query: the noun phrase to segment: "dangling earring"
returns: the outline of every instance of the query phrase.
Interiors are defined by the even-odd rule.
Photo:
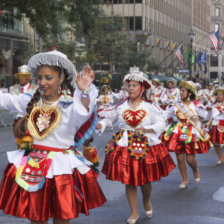
[[[58,94],[62,93],[61,92],[61,85],[59,86],[57,92],[58,90]]]

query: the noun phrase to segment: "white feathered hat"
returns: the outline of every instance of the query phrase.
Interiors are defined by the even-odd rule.
[[[132,73],[128,74],[124,77],[124,81],[123,82],[127,84],[128,82],[132,80],[135,81],[142,83],[145,88],[145,89],[149,89],[151,86],[149,79],[148,81],[148,76],[144,73],[140,71],[133,71]]]
[[[77,74],[76,69],[73,63],[68,59],[66,55],[56,50],[54,50],[52,51],[39,53],[32,56],[29,61],[28,63],[28,67],[29,71],[32,75],[35,80],[37,80],[37,75],[39,67],[45,65],[51,66],[55,66],[59,67],[66,73],[68,80],[72,82],[76,80]]]

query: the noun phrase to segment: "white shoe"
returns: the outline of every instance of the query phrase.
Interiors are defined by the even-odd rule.
[[[153,209],[152,209],[148,211],[146,211],[146,215],[148,218],[152,218],[153,213]]]
[[[200,183],[200,176],[199,178],[195,178],[195,183],[198,184]]]
[[[181,183],[179,186],[180,189],[186,189],[187,188],[187,184]]]
[[[139,215],[136,219],[131,219],[130,217],[127,221],[127,224],[136,224],[139,218]]]
[[[224,162],[219,160],[215,163],[218,165],[220,165]]]

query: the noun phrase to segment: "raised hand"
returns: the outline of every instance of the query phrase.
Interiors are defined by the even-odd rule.
[[[87,64],[83,69],[80,76],[80,74],[77,75],[77,81],[76,79],[77,85],[78,86],[80,90],[84,90],[88,88],[94,80],[95,78],[95,76],[89,64]]]

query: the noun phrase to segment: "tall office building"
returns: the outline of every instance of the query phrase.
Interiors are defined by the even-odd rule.
[[[202,65],[203,69],[202,67],[201,71],[198,65],[195,67],[196,69],[193,68],[193,73],[198,75],[201,82],[206,81],[209,79],[209,61],[211,42],[209,38],[210,33],[211,29],[211,0],[193,0],[192,17],[193,17],[192,22],[192,29],[194,30],[195,34],[194,40],[193,43],[193,49],[197,52],[201,51],[203,55],[205,52],[207,56],[207,73],[203,72],[205,71],[204,65]]]
[[[211,32],[215,33],[218,29],[219,31],[219,40],[222,41],[224,37],[224,1],[222,0],[212,0],[211,15],[212,22],[211,25]],[[213,46],[211,49],[210,66],[210,78],[213,79],[219,79],[220,82],[224,82],[224,49],[223,44],[220,44],[218,54],[219,55],[215,54]]]
[[[186,0],[104,0],[104,4],[102,6],[106,15],[113,18],[118,19],[123,22],[123,31],[131,33],[137,42],[142,43],[144,40],[150,48],[152,53],[152,57],[156,59],[160,64],[161,67],[164,72],[170,71],[175,73],[179,64],[174,54],[178,46],[182,43],[187,46],[189,42],[189,32],[192,26],[192,1]]]

